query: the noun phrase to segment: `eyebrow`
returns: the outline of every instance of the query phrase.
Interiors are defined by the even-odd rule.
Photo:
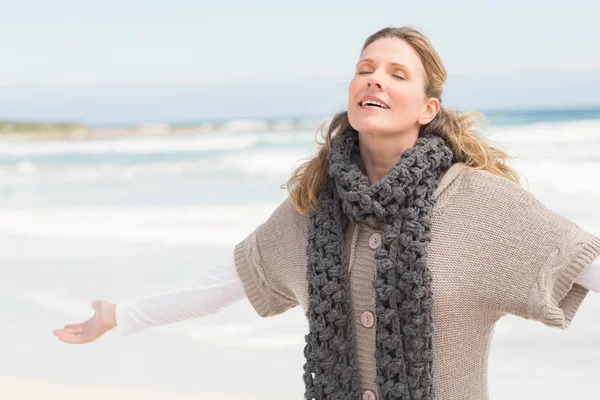
[[[410,69],[405,65],[400,63],[393,62],[390,64],[394,67],[398,67],[404,70],[409,74],[411,73]],[[356,65],[357,67],[360,63],[367,62],[374,63],[374,60],[370,58],[364,58],[366,59],[359,60],[359,61]]]

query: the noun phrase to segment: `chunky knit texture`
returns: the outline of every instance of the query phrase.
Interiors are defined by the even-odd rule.
[[[355,336],[347,260],[342,259],[344,235],[348,220],[367,223],[371,225],[383,224],[383,243],[376,255],[377,274],[374,284],[376,299],[377,342],[376,346],[377,380],[382,399],[433,400],[433,338],[431,275],[427,267],[427,245],[430,240],[430,215],[434,202],[433,195],[441,173],[450,167],[454,154],[442,138],[436,135],[420,136],[414,146],[404,151],[399,160],[381,180],[371,186],[361,169],[359,145],[359,136],[355,130],[334,138],[328,161],[329,180],[320,193],[321,210],[313,214],[308,228],[307,275],[309,294],[309,308],[307,314],[310,332],[306,336],[304,376],[306,399],[358,399],[360,395],[358,372],[356,365]]]
[[[435,191],[435,204],[431,214],[431,240],[428,246],[428,267],[432,275],[434,335],[433,339],[435,390],[436,400],[488,400],[487,365],[495,324],[503,316],[509,314],[537,321],[551,327],[565,330],[569,327],[588,290],[574,282],[576,278],[600,253],[600,239],[543,205],[526,189],[512,182],[482,170],[474,170],[457,161],[443,174]],[[297,212],[289,199],[285,199],[266,221],[261,224],[235,247],[235,265],[251,304],[260,316],[267,317],[278,315],[300,305],[305,314],[309,308],[307,273],[307,229],[311,219]],[[377,270],[376,257],[379,251],[369,246],[369,240],[381,230],[364,222],[355,223],[350,220],[344,234],[343,258],[347,259],[356,342],[356,363],[359,373],[359,386],[361,394],[370,389],[380,399],[379,387],[376,382],[377,373],[376,346],[377,324],[367,328],[361,322],[361,314],[367,312],[376,313],[376,296],[374,283]],[[303,384],[299,379],[297,387],[298,392]],[[293,394],[289,397],[301,397],[300,393]]]

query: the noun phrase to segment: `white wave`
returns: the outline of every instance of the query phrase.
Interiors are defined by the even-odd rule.
[[[558,122],[549,122],[509,126],[501,126],[491,127],[485,131],[490,137],[494,141],[501,144],[506,144],[516,146],[548,144],[569,145],[600,140],[600,120],[586,120],[582,121]]]
[[[12,156],[25,156],[71,154],[98,154],[109,153],[136,154],[186,152],[193,152],[211,150],[234,150],[248,148],[256,143],[256,138],[250,135],[229,135],[223,134],[214,136],[190,137],[185,139],[164,137],[158,138],[128,139],[121,139],[94,141],[71,141],[8,143],[4,144],[0,150],[0,154],[4,154]]]
[[[15,157],[74,154],[150,154],[191,153],[201,151],[231,151],[251,148],[260,142],[286,144],[310,143],[315,141],[310,131],[301,131],[299,132],[284,132],[246,133],[240,134],[228,132],[209,134],[189,134],[174,136],[124,138],[87,141],[72,141],[66,140],[35,142],[5,142],[0,149],[0,154]]]
[[[220,159],[214,167],[221,170],[234,170],[249,175],[287,175],[291,174],[292,170],[300,164],[305,159],[313,155],[299,150],[297,151],[289,150],[276,152],[268,151],[257,151],[241,155],[236,155],[226,156]]]
[[[592,162],[570,163],[558,160],[519,160],[512,163],[522,177],[523,186],[528,188],[542,185],[559,193],[570,194],[600,194],[600,185],[590,184],[594,181],[594,177],[600,176],[600,162]]]
[[[133,179],[146,177],[179,176],[191,174],[198,175],[203,175],[229,171],[246,175],[289,175],[296,165],[314,154],[301,149],[291,149],[271,150],[259,150],[238,154],[234,154],[208,159],[189,161],[167,161],[133,164],[113,164],[109,163],[87,164],[68,164],[57,166],[50,166],[41,162],[23,161],[7,166],[0,166],[0,175],[7,179],[13,179],[42,176],[57,176],[62,180],[74,182],[106,178],[113,178]]]
[[[185,206],[173,208],[158,207],[112,208],[37,208],[25,209],[21,208],[0,210],[0,234],[34,237],[46,237],[75,241],[115,241],[129,243],[139,243],[154,242],[175,245],[207,245],[230,246],[242,240],[260,224],[266,220],[279,204],[260,203],[228,206],[219,205]]]
[[[235,131],[262,131],[268,129],[270,123],[266,120],[232,120],[223,124],[222,130],[237,132]]]
[[[73,165],[51,166],[47,164],[28,161],[19,162],[11,166],[0,166],[0,174],[6,183],[10,178],[15,180],[45,176],[57,177],[61,180],[73,182],[87,181],[104,178],[116,178],[131,179],[147,177],[176,176],[193,173],[209,173],[218,166],[218,162],[209,160],[200,161],[156,162],[130,165],[103,163],[87,165]]]

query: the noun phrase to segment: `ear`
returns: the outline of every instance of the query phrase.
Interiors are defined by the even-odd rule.
[[[434,119],[438,112],[440,108],[440,103],[438,99],[434,97],[429,98],[424,111],[419,117],[418,122],[421,125],[425,125],[429,123]]]

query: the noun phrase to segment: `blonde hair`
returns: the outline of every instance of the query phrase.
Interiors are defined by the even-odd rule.
[[[491,145],[476,129],[477,122],[485,119],[482,114],[474,112],[462,113],[458,110],[440,106],[439,111],[431,122],[421,126],[419,134],[433,133],[443,137],[454,152],[454,162],[464,162],[466,166],[474,169],[485,170],[514,182],[520,184],[519,174],[507,165],[507,161],[512,158],[507,153]],[[295,169],[286,185],[290,196],[290,200],[299,213],[306,215],[319,209],[318,195],[321,187],[328,178],[328,168],[327,157],[332,145],[332,137],[339,135],[344,135],[353,132],[346,110],[335,115],[327,128],[325,123],[318,130],[325,141],[319,144],[318,153],[311,159],[305,162]],[[366,39],[361,51],[376,40],[384,38],[397,38],[406,41],[417,53],[426,71],[425,92],[426,96],[436,98],[441,101],[443,86],[447,78],[447,72],[439,56],[428,38],[417,29],[405,26],[399,28],[387,27],[373,34]]]

